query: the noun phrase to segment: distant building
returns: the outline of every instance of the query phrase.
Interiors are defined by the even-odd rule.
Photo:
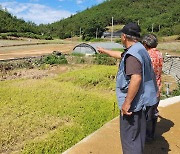
[[[121,35],[121,30],[114,32],[113,33],[113,38],[119,38]],[[110,38],[111,36],[111,32],[104,32],[102,36],[102,38]]]

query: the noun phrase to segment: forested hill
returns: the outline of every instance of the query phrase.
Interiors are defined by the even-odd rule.
[[[41,39],[52,39],[49,32],[48,34],[47,32],[48,30],[44,28],[47,28],[47,25],[46,27],[42,25],[38,26],[35,24],[31,22],[26,22],[22,19],[17,19],[17,17],[12,15],[6,10],[2,9],[1,5],[0,8],[0,39],[7,39],[8,36],[23,37],[27,37]],[[44,34],[46,35],[42,35],[43,34]],[[46,34],[45,33],[46,31]]]
[[[180,34],[180,0],[107,0],[99,5],[98,5],[79,13],[68,18],[55,23],[51,24],[51,33],[60,37],[61,38],[71,37],[73,35],[78,35],[82,32],[83,37],[96,37],[96,32],[98,29],[98,35],[101,36],[103,31],[104,31],[106,26],[111,25],[111,18],[114,17],[114,24],[125,24],[131,21],[135,22],[139,22],[141,27],[144,32],[152,32],[152,24],[153,26],[153,31],[158,33],[160,35],[165,35]]]
[[[22,19],[18,19],[14,16],[13,16],[5,10],[1,9],[0,10],[0,33],[13,32],[32,32],[37,33],[37,32],[36,28],[37,29],[35,24],[28,22],[30,23],[27,23],[23,20]]]
[[[66,19],[47,25],[42,25],[38,26],[31,22],[26,22],[22,19],[18,19],[0,7],[0,34],[1,39],[5,32],[6,35],[21,36],[35,38],[52,39],[51,35],[55,37],[63,38],[67,38],[73,36],[79,36],[80,32],[84,39],[90,39],[96,36],[96,32],[100,38],[102,34],[106,29],[106,27],[111,25],[111,20],[113,16],[114,20],[114,24],[125,24],[129,22],[139,22],[140,25],[144,33],[151,32],[153,26],[153,31],[159,35],[171,35],[176,34],[180,35],[180,0],[107,0],[99,5],[88,8],[84,11],[78,13]]]

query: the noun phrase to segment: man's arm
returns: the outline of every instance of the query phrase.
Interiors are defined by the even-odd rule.
[[[129,108],[130,110],[131,104],[139,89],[141,82],[142,78],[141,75],[137,74],[133,74],[132,76],[131,74],[131,79],[129,85],[127,96],[124,103],[123,102],[122,109],[122,114],[129,115],[133,114],[131,113],[133,112],[128,112]]]
[[[108,55],[117,59],[121,59],[121,52],[117,51],[106,50],[106,49],[99,47],[97,47],[97,50],[101,53],[107,54]]]

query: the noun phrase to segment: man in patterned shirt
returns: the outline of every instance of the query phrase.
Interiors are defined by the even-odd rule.
[[[142,38],[142,42],[143,44],[147,50],[150,56],[152,63],[153,68],[156,76],[156,80],[159,91],[158,94],[158,102],[154,106],[150,107],[147,108],[147,122],[146,137],[146,141],[152,141],[154,139],[155,131],[158,115],[158,109],[157,109],[160,99],[160,92],[162,87],[161,78],[163,62],[163,57],[161,52],[156,48],[158,44],[158,42],[157,37],[153,34],[147,34]]]

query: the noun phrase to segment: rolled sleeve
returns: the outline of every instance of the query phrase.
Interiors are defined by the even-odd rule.
[[[140,61],[135,57],[130,55],[128,55],[126,59],[125,66],[126,75],[130,76],[134,74],[138,74],[141,75],[142,73],[142,65]]]

